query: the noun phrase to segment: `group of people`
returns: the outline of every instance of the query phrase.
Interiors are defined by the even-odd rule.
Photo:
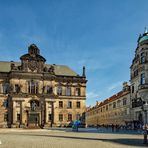
[[[131,125],[125,125],[111,124],[107,124],[109,125],[104,124],[100,125],[99,124],[95,127],[99,130],[99,129],[102,130],[100,129],[107,130],[111,130],[113,132],[118,132],[120,129],[120,131],[123,130],[141,130],[141,131],[146,129],[148,132],[148,124],[144,125],[140,125],[136,127],[135,127]]]
[[[117,132],[121,129],[125,129],[128,128],[124,125],[120,125],[116,124],[117,125],[111,124],[107,125],[103,124],[101,125],[97,125],[97,129],[103,129],[107,130],[111,129],[112,132]]]

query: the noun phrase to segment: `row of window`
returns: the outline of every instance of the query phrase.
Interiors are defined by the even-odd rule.
[[[67,116],[67,121],[72,121],[73,119],[73,117],[71,113],[70,112]],[[59,121],[63,121],[64,119],[64,115],[63,114],[59,114]],[[8,115],[6,112],[4,115],[4,121],[8,121]],[[48,114],[48,121],[52,121],[52,114]],[[17,113],[17,122],[21,121],[20,120],[20,113]],[[80,114],[76,114],[76,120],[80,120]]]
[[[73,117],[71,113],[68,114],[66,119],[68,120],[66,121],[72,121],[73,119]],[[59,118],[58,118],[60,122],[64,121],[64,115],[63,114],[59,114]],[[52,119],[52,114],[48,114],[48,121],[51,121]],[[80,114],[76,114],[76,120],[80,120]]]
[[[68,101],[67,104],[67,108],[72,108],[72,101]],[[76,104],[76,108],[80,108],[81,106],[80,101],[77,101]],[[63,108],[63,101],[59,101],[59,108]]]
[[[100,108],[100,109],[90,112],[90,115],[98,114],[99,112],[108,111],[110,108],[111,110],[111,107],[114,109],[121,106],[121,100],[116,101],[118,102],[114,102],[111,104],[109,104]],[[125,98],[122,100],[122,104],[123,106],[127,105],[127,98]]]
[[[30,81],[29,83],[28,81],[28,93],[33,94],[38,94],[39,89],[38,84],[38,83],[34,81]],[[61,86],[58,86],[57,89],[57,93],[58,95],[62,95],[71,96],[72,94],[71,87],[67,86],[69,87],[66,87],[65,92]],[[50,94],[53,92],[53,88],[52,87],[47,85],[48,86],[43,87],[43,92],[47,92],[45,93]],[[11,89],[9,85],[9,83],[5,83],[3,86],[3,91],[6,95]],[[16,84],[15,83],[14,90],[17,94],[18,93],[22,90],[21,89],[20,85]],[[76,96],[80,96],[81,94],[80,88],[75,88],[75,94]]]
[[[64,91],[62,87],[63,86],[58,86],[57,89],[57,93],[58,95],[62,95],[71,96],[72,94],[72,92],[71,87],[66,87],[65,93]],[[75,88],[75,94],[76,96],[80,96],[81,94],[80,88]]]

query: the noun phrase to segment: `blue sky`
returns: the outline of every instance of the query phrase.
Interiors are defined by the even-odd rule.
[[[1,0],[0,3],[0,61],[19,61],[19,57],[23,54],[27,52],[27,49],[30,44],[35,43],[40,49],[43,56],[47,59],[47,63],[54,64],[68,65],[70,67],[79,74],[81,74],[83,65],[86,66],[86,72],[88,81],[87,86],[87,106],[95,104],[96,100],[102,100],[109,97],[122,89],[122,83],[125,81],[129,81],[130,77],[130,67],[134,54],[139,34],[144,32],[144,27],[148,25],[148,21],[147,17],[148,7],[147,9],[148,1],[146,0],[126,0],[122,1],[116,0],[44,0]]]

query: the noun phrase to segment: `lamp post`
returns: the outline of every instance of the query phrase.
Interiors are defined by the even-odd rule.
[[[41,101],[41,125],[43,128],[44,124],[44,120],[43,122],[44,116],[43,118],[44,114],[43,116],[44,110],[44,103],[45,102]]]
[[[144,121],[144,136],[143,143],[146,144],[147,144],[147,112],[148,102],[146,101],[147,102],[143,101],[142,109],[144,113],[145,120]]]

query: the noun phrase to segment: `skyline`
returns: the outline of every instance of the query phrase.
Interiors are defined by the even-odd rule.
[[[148,26],[148,20],[146,20],[147,5],[148,3],[146,0],[142,0],[142,2],[135,0],[120,2],[116,0],[106,1],[100,1],[94,0],[90,2],[89,0],[77,0],[73,1],[63,0],[53,0],[41,2],[42,1],[23,1],[20,2],[16,0],[12,2],[10,1],[0,2],[0,16],[1,20],[0,25],[0,51],[1,49],[0,61],[19,61],[20,56],[27,52],[29,44],[35,43],[39,48],[42,54],[46,59],[48,64],[52,64],[67,65],[77,73],[81,75],[83,66],[86,66],[86,76],[88,81],[87,86],[87,106],[96,104],[95,102],[108,98],[122,89],[122,83],[125,81],[129,81],[130,77],[130,66],[132,62],[137,44],[137,41],[139,34],[144,32],[144,27]]]

